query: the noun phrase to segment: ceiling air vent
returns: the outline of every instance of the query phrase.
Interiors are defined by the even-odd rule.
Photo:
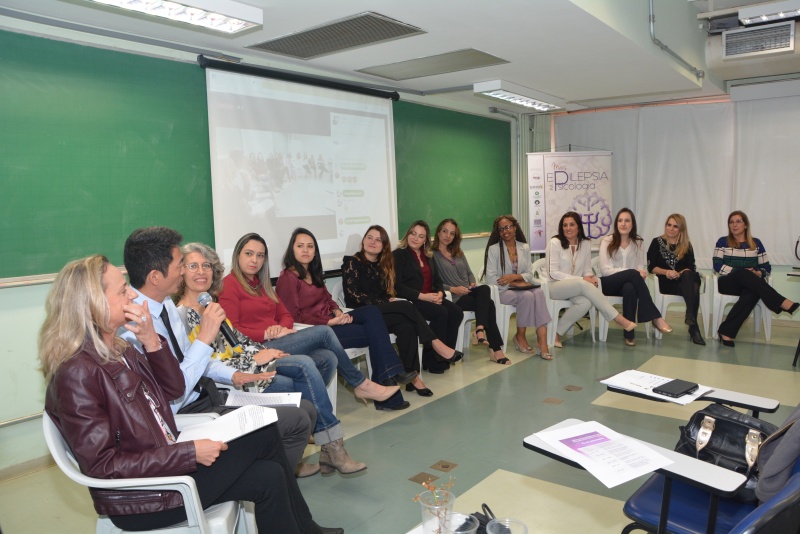
[[[418,27],[403,23],[373,12],[367,12],[264,42],[248,46],[246,48],[307,60],[347,50],[426,33]]]
[[[735,59],[784,53],[794,52],[794,20],[775,24],[766,25],[723,32],[723,59]]]

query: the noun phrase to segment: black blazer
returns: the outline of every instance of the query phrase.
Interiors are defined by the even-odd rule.
[[[398,248],[393,251],[396,278],[395,283],[395,291],[398,297],[406,299],[413,302],[417,301],[423,285],[423,276],[418,262],[413,252],[407,248]],[[433,258],[427,258],[431,270],[432,286],[433,292],[444,292],[442,280],[439,275]]]

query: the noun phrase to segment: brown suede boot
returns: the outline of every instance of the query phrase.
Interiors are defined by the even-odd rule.
[[[300,463],[295,470],[295,474],[296,478],[304,478],[309,477],[315,475],[320,472],[321,469],[319,464]]]
[[[343,474],[349,474],[358,472],[367,468],[366,464],[352,460],[345,449],[343,443],[343,439],[340,439],[330,442],[321,446],[321,451],[319,461],[322,474],[329,474],[336,470]]]

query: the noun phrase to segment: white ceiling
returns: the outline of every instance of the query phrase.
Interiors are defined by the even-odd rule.
[[[215,51],[242,58],[245,63],[293,70],[397,88],[402,98],[483,114],[495,103],[464,89],[428,97],[402,92],[406,90],[425,93],[464,87],[480,81],[501,79],[565,99],[572,109],[722,95],[725,85],[710,74],[700,80],[650,40],[648,0],[499,0],[489,3],[472,0],[293,0],[248,0],[244,2],[264,9],[264,28],[235,37],[219,36],[181,26],[124,15],[82,0],[0,0],[0,28],[176,58],[191,61],[196,54],[91,35],[46,24],[38,16],[63,25],[77,25],[155,40],[185,48]],[[421,28],[428,33],[305,61],[249,50],[244,47],[367,11],[372,11]],[[733,0],[655,0],[655,36],[694,66],[704,71],[705,31],[699,28],[698,12],[755,3]],[[471,47],[508,60],[507,64],[396,82],[355,72],[359,69],[433,55]],[[525,109],[501,103],[500,107],[522,113]]]

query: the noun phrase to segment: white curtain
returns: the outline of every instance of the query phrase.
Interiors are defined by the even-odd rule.
[[[751,220],[753,233],[763,241],[773,265],[789,265],[794,263],[794,245],[800,231],[800,214],[795,211],[800,202],[800,178],[795,169],[796,154],[800,151],[800,97],[784,98],[733,103],[671,105],[561,116],[555,119],[555,139],[560,151],[569,144],[614,151],[612,184],[614,210],[627,206],[635,212],[640,232],[647,242],[663,232],[664,218],[674,212],[685,215],[699,268],[710,268],[714,242],[727,232],[727,215],[736,208],[745,211]]]
[[[640,233],[648,244],[653,237],[662,234],[666,217],[671,213],[680,213],[685,217],[699,268],[710,269],[714,245],[719,236],[727,233],[726,220],[732,203],[733,153],[733,113],[730,104],[686,105],[643,108],[639,110],[639,146],[636,210]]]
[[[736,143],[738,178],[733,191],[736,208],[746,212],[750,221],[753,235],[760,238],[767,250],[770,262],[777,265],[799,264],[794,254],[794,247],[800,231],[800,173],[798,169],[798,157],[800,153],[800,97],[780,98],[740,102],[736,104],[737,137]]]
[[[556,118],[555,130],[556,152],[567,152],[571,143],[573,151],[597,150],[612,151],[612,173],[611,177],[612,193],[612,208],[615,213],[624,206],[634,210],[635,201],[637,168],[638,109],[630,109],[619,111],[560,116]]]

